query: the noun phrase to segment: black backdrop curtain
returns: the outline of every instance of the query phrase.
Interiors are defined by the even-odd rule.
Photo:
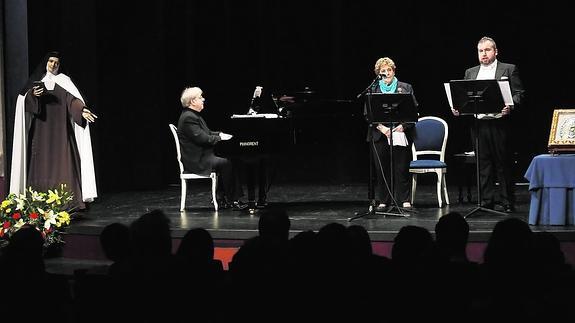
[[[568,11],[561,2],[544,6],[528,3],[519,6],[504,2],[482,6],[476,1],[414,1],[390,2],[357,0],[313,1],[241,1],[225,0],[203,1],[167,1],[153,0],[143,3],[101,0],[28,0],[30,66],[34,66],[46,51],[57,49],[63,53],[67,70],[99,118],[92,131],[100,190],[108,191],[162,187],[178,181],[173,142],[167,124],[176,122],[180,111],[179,96],[185,86],[201,86],[207,98],[204,116],[213,130],[225,130],[230,114],[246,112],[255,85],[263,85],[277,95],[286,94],[308,87],[316,91],[322,106],[320,115],[303,122],[301,146],[280,162],[278,180],[289,181],[308,180],[340,183],[367,181],[368,150],[365,141],[366,126],[361,120],[361,102],[354,98],[373,80],[373,65],[378,57],[389,56],[396,61],[398,79],[411,83],[420,104],[420,116],[433,115],[445,118],[451,128],[447,155],[471,149],[466,121],[451,117],[442,82],[462,78],[465,69],[477,64],[476,43],[482,36],[489,35],[497,41],[500,61],[518,64],[528,94],[526,105],[514,117],[518,177],[522,176],[533,155],[545,152],[553,108],[573,106],[572,81],[566,72],[573,68],[573,60],[566,56],[574,41],[567,20]]]

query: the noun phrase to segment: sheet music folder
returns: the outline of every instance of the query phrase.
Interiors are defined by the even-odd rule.
[[[399,123],[416,122],[418,118],[418,115],[412,94],[404,93],[366,93],[367,118],[370,123],[387,123],[392,122]]]
[[[491,113],[500,113],[502,109],[505,105],[503,97],[498,81],[494,79],[488,79],[484,80],[452,80],[449,82],[453,106],[462,114]]]

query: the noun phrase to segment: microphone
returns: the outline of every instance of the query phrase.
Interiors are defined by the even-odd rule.
[[[367,92],[374,89],[374,87],[376,87],[379,80],[381,80],[388,76],[384,73],[379,73],[381,74],[376,75],[375,79],[373,80],[367,88],[356,96],[358,99],[364,95]]]

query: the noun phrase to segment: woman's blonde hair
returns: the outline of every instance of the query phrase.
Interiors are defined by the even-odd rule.
[[[384,58],[380,58],[376,61],[374,71],[375,74],[378,75],[380,74],[380,70],[383,65],[386,65],[390,67],[395,71],[396,67],[396,66],[393,60],[388,57],[382,57]]]

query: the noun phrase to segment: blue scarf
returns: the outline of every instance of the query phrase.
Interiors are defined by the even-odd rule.
[[[395,93],[397,88],[398,81],[396,77],[394,77],[391,83],[388,85],[382,80],[379,81],[379,86],[382,93]]]

